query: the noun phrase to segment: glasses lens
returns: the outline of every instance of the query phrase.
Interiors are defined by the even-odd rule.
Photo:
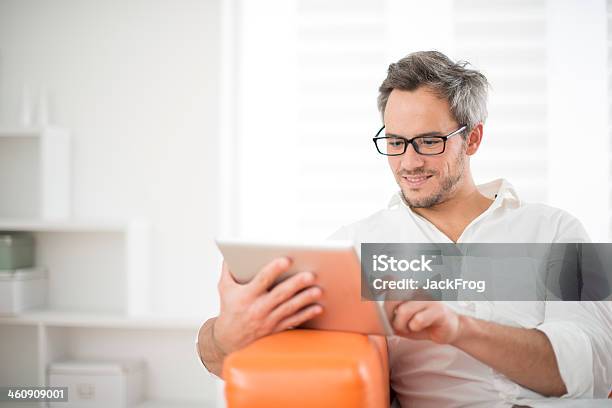
[[[429,155],[439,154],[443,152],[445,143],[443,138],[435,137],[421,137],[413,139],[417,147],[417,151],[422,154]]]
[[[400,138],[390,137],[385,137],[376,140],[378,150],[383,154],[390,155],[399,155],[403,153],[405,149],[405,140]]]

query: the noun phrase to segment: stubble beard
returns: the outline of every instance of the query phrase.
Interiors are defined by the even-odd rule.
[[[409,199],[408,196],[398,181],[403,198],[407,205],[412,208],[428,208],[439,204],[445,201],[453,195],[463,177],[464,172],[465,152],[463,148],[458,155],[454,162],[454,166],[455,171],[441,179],[439,189],[428,196],[415,199]],[[431,174],[434,177],[438,176],[438,172],[432,173],[424,169],[417,172],[411,172],[410,175],[427,175]],[[402,176],[408,174],[405,172],[400,172],[398,180],[400,180]]]

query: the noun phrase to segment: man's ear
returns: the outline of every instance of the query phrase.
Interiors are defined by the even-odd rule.
[[[479,147],[482,140],[483,134],[483,124],[479,123],[473,128],[468,136],[466,141],[467,147],[466,151],[467,155],[472,155],[476,153]]]

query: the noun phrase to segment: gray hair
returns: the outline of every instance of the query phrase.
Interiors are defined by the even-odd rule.
[[[397,62],[389,65],[387,76],[379,88],[378,107],[384,121],[384,113],[389,95],[393,89],[412,91],[422,86],[428,86],[441,97],[449,102],[451,113],[460,125],[467,125],[467,131],[472,130],[478,123],[484,123],[487,117],[487,93],[489,85],[485,76],[475,69],[465,68],[470,64],[465,61],[454,62],[441,52],[435,51],[420,51],[408,55]]]

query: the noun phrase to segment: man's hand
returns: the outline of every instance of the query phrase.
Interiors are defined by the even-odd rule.
[[[413,339],[427,339],[442,344],[452,344],[459,338],[461,327],[459,315],[441,302],[437,301],[406,301],[397,306],[394,310],[391,323],[397,334],[401,336]]]
[[[426,339],[442,344],[449,344],[469,354],[473,357],[503,374],[520,385],[546,396],[562,396],[568,392],[560,373],[552,346],[546,335],[539,330],[508,326],[471,317],[457,313],[440,301],[406,301],[395,307],[391,322],[394,329],[398,335],[413,339]],[[389,302],[389,308],[394,305]]]
[[[312,272],[301,272],[286,279],[272,288],[276,279],[289,269],[291,262],[288,258],[278,258],[265,266],[259,271],[253,280],[246,284],[239,284],[232,277],[226,263],[224,262],[218,288],[220,296],[220,313],[213,326],[212,340],[223,353],[227,354],[244,347],[261,337],[297,326],[323,312],[322,306],[315,303],[322,297],[321,287],[313,286],[316,278]]]

